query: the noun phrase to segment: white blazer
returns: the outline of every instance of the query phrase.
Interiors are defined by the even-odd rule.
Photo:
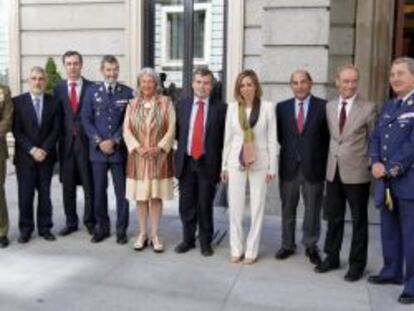
[[[276,172],[277,150],[276,127],[276,122],[274,105],[270,102],[266,101],[262,101],[258,120],[253,129],[255,138],[254,139],[254,143],[256,160],[251,167],[252,170],[267,170],[268,174],[274,175]],[[222,160],[222,170],[235,169],[240,169],[239,155],[243,142],[243,132],[239,124],[238,111],[238,103],[234,102],[228,104],[225,127],[225,135]]]

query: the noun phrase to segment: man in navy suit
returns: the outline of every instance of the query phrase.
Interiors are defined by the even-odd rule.
[[[311,94],[312,78],[306,70],[297,70],[291,76],[290,85],[295,97],[277,104],[276,110],[277,116],[277,132],[280,149],[279,165],[280,191],[282,203],[282,246],[276,254],[276,259],[285,259],[293,254],[296,248],[295,239],[296,212],[301,190],[304,201],[305,209],[303,223],[303,243],[306,248],[306,254],[314,265],[318,265],[321,261],[317,244],[320,234],[320,214],[323,196],[329,140],[329,134],[326,117],[326,101]]]
[[[379,274],[368,277],[369,282],[375,284],[404,284],[404,289],[398,301],[403,304],[414,304],[414,190],[414,58],[399,58],[393,62],[390,74],[390,84],[397,97],[385,103],[383,110],[371,138],[369,152],[372,165],[372,173],[376,180],[375,202],[381,213],[381,237],[384,261],[384,265]],[[393,203],[387,202],[385,192],[386,187],[390,189]]]
[[[56,160],[56,146],[59,133],[58,114],[56,103],[50,95],[45,94],[46,84],[46,74],[43,68],[35,67],[31,69],[29,80],[30,91],[13,98],[14,109],[13,132],[15,139],[15,149],[14,162],[16,170],[18,189],[19,225],[20,235],[18,243],[27,243],[30,239],[34,229],[33,202],[36,188],[38,192],[37,225],[39,235],[49,242],[55,240],[55,236],[51,233],[52,223],[52,207],[50,195],[50,189],[53,172],[53,167]]]
[[[122,137],[122,128],[126,107],[133,96],[133,90],[118,82],[119,68],[118,60],[113,55],[105,55],[101,62],[101,71],[105,81],[97,84],[88,89],[82,111],[82,122],[89,139],[89,153],[92,166],[94,185],[94,209],[97,223],[94,236],[91,241],[97,243],[107,238],[110,233],[110,223],[108,213],[107,191],[108,177],[108,170],[112,173],[114,187],[116,198],[117,222],[116,226],[117,244],[127,244],[127,237],[126,233],[129,217],[128,203],[125,197],[126,177],[125,171],[126,149]]]
[[[215,188],[220,176],[225,123],[226,105],[219,101],[213,99],[210,95],[213,88],[214,78],[212,72],[207,69],[199,69],[194,72],[192,86],[194,94],[193,98],[186,98],[177,103],[176,110],[178,147],[175,157],[176,176],[179,181],[179,209],[181,220],[183,224],[183,241],[174,249],[178,253],[184,253],[195,247],[195,236],[197,225],[202,256],[210,256],[214,254],[211,245],[213,234],[213,212],[212,205],[215,192]]]
[[[68,80],[64,80],[54,88],[54,97],[56,98],[59,110],[59,121],[61,125],[61,130],[59,144],[60,177],[63,185],[63,202],[66,219],[66,226],[60,231],[60,235],[65,236],[70,234],[78,230],[78,217],[76,209],[76,189],[77,185],[81,184],[84,192],[84,214],[83,221],[89,233],[93,235],[95,224],[95,218],[93,208],[93,187],[91,166],[89,162],[88,145],[88,139],[81,123],[81,117],[80,112],[82,108],[86,91],[93,83],[80,76],[83,62],[81,54],[76,51],[67,51],[62,58]]]

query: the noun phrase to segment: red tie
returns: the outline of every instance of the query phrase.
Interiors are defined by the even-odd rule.
[[[76,87],[77,87],[77,83],[75,82],[71,82],[70,84],[71,88],[70,93],[70,103],[73,113],[76,114],[78,109],[78,103]]]
[[[204,102],[202,101],[198,101],[197,106],[198,104],[198,108],[196,116],[194,123],[193,128],[192,142],[191,155],[193,159],[198,160],[201,156],[203,152],[203,148],[204,126]]]
[[[347,102],[345,101],[342,102],[342,107],[340,113],[339,122],[339,126],[340,134],[341,134],[345,125],[347,116],[346,113],[346,108]]]
[[[304,128],[304,111],[303,102],[300,102],[299,105],[299,111],[297,117],[297,128],[299,133],[301,134],[303,132]]]

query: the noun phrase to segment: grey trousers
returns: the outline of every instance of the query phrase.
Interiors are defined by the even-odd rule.
[[[306,248],[311,248],[316,247],[320,236],[321,211],[323,199],[324,182],[310,182],[306,180],[300,168],[299,167],[298,173],[294,180],[288,181],[281,180],[280,185],[280,192],[282,204],[282,247],[286,249],[292,250],[296,248],[295,239],[296,213],[301,190],[305,208],[302,229],[303,231],[303,237],[302,242]]]

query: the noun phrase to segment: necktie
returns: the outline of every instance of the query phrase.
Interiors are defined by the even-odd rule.
[[[113,89],[112,85],[109,85],[108,88],[108,97],[111,98],[112,98],[113,94]]]
[[[197,160],[201,157],[203,150],[204,127],[204,102],[200,100],[197,104],[198,108],[193,128],[192,142],[191,155],[193,159]]]
[[[304,128],[304,111],[303,102],[300,102],[299,105],[299,109],[297,117],[297,128],[299,133],[301,134],[303,132]]]
[[[40,98],[36,97],[35,96],[34,102],[34,104],[36,115],[37,120],[39,127],[41,123],[41,111]]]
[[[342,107],[340,112],[339,121],[339,126],[340,134],[341,134],[345,125],[347,116],[346,113],[346,108],[347,102],[345,101],[342,102]]]
[[[73,113],[76,114],[78,109],[78,104],[77,93],[76,86],[77,88],[77,83],[75,82],[71,82],[70,85],[71,88],[70,93],[70,103]]]

